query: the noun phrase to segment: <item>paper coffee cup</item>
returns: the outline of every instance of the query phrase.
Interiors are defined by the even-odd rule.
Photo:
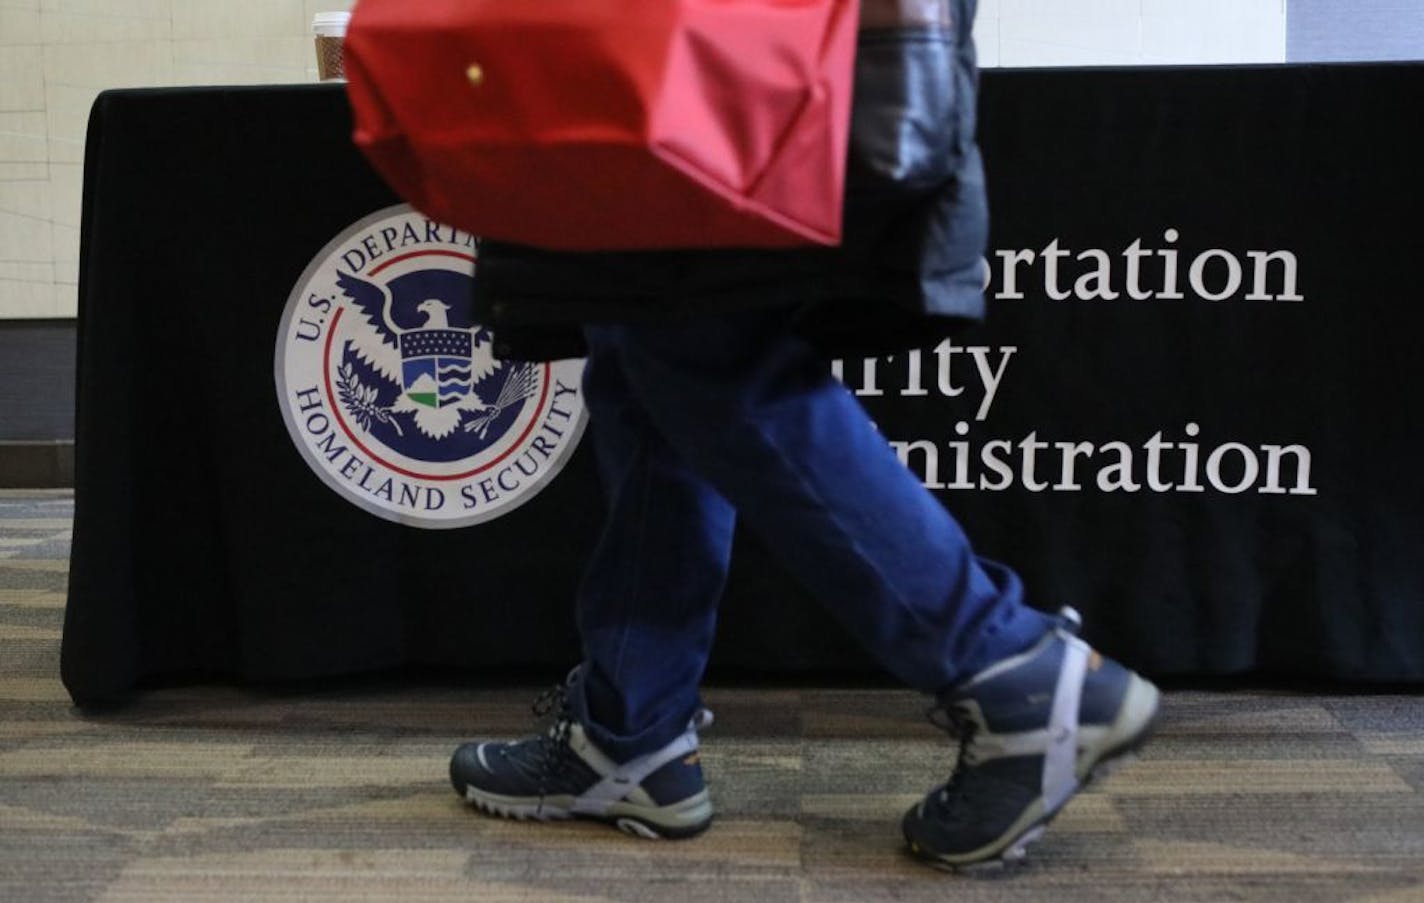
[[[323,81],[344,79],[344,73],[342,48],[346,31],[350,18],[350,12],[327,12],[315,14],[313,22],[319,79]]]

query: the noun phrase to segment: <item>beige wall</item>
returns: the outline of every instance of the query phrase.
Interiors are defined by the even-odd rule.
[[[0,0],[0,318],[74,317],[76,310],[83,144],[89,107],[100,90],[113,87],[304,82],[317,79],[309,26],[315,11],[350,9],[353,0]]]
[[[350,9],[353,0],[0,0],[0,318],[73,317],[76,310],[83,139],[90,105],[98,91],[112,87],[212,84],[286,83],[316,80],[309,26],[315,11]],[[1159,63],[1278,62],[1285,60],[1286,0],[981,0],[978,34],[985,66],[1080,65]]]

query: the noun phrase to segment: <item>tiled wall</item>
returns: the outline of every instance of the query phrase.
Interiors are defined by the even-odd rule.
[[[98,91],[107,87],[231,83],[280,83],[316,79],[309,26],[315,11],[349,9],[352,0],[0,0],[0,318],[65,318],[75,316],[83,140],[88,109]],[[978,28],[983,65],[1002,66],[1249,62],[1277,62],[1285,60],[1286,0],[982,0]]]
[[[309,25],[316,11],[349,9],[354,0],[0,0],[0,318],[68,318],[76,313],[83,144],[89,107],[99,90],[112,87],[303,82],[317,79]]]
[[[1284,62],[1287,0],[980,0],[977,35],[982,65],[1003,67]]]

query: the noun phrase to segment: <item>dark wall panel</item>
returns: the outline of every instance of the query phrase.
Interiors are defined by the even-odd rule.
[[[73,440],[74,435],[76,327],[74,320],[0,320],[0,442]]]

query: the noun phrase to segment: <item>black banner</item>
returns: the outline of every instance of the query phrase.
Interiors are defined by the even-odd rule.
[[[1372,678],[1418,678],[1424,669],[1424,488],[1416,461],[1421,438],[1418,281],[1414,245],[1424,184],[1415,161],[1424,147],[1424,122],[1407,111],[1424,78],[1420,67],[1291,67],[1238,70],[1008,73],[985,81],[984,128],[996,222],[990,266],[991,321],[960,344],[990,349],[933,354],[936,376],[965,393],[957,400],[888,396],[896,377],[886,374],[883,419],[894,438],[935,440],[942,497],[972,526],[984,550],[1015,562],[1041,602],[1069,601],[1155,673],[1272,672]]]
[[[1154,675],[1258,674],[1377,680],[1424,679],[1424,493],[1420,475],[1419,309],[1414,245],[1424,201],[1424,123],[1417,114],[1424,67],[1400,66],[985,72],[981,123],[995,225],[986,269],[990,322],[947,343],[881,359],[834,365],[909,464],[965,523],[981,552],[1021,570],[1035,605],[1079,607],[1091,641]],[[276,680],[415,665],[563,668],[578,656],[570,602],[602,505],[587,442],[532,497],[444,529],[419,529],[349,501],[341,486],[400,508],[401,484],[364,473],[365,457],[340,458],[335,442],[414,420],[380,395],[380,366],[344,368],[323,409],[318,381],[286,387],[299,417],[282,413],[272,356],[281,329],[320,339],[341,292],[294,294],[328,245],[334,274],[345,250],[364,248],[358,275],[377,292],[380,268],[421,253],[460,257],[463,238],[370,220],[395,201],[348,146],[349,119],[338,87],[109,92],[96,105],[86,163],[75,535],[63,675],[76,699],[97,699],[180,673]],[[875,666],[750,540],[740,537],[713,669],[864,673]],[[517,455],[461,484],[471,508],[496,501]],[[557,424],[559,382],[550,382],[525,435]],[[534,374],[505,377],[499,405],[537,395]],[[441,334],[472,355],[454,319]],[[336,430],[342,408],[365,425]],[[386,332],[416,332],[394,319]]]

